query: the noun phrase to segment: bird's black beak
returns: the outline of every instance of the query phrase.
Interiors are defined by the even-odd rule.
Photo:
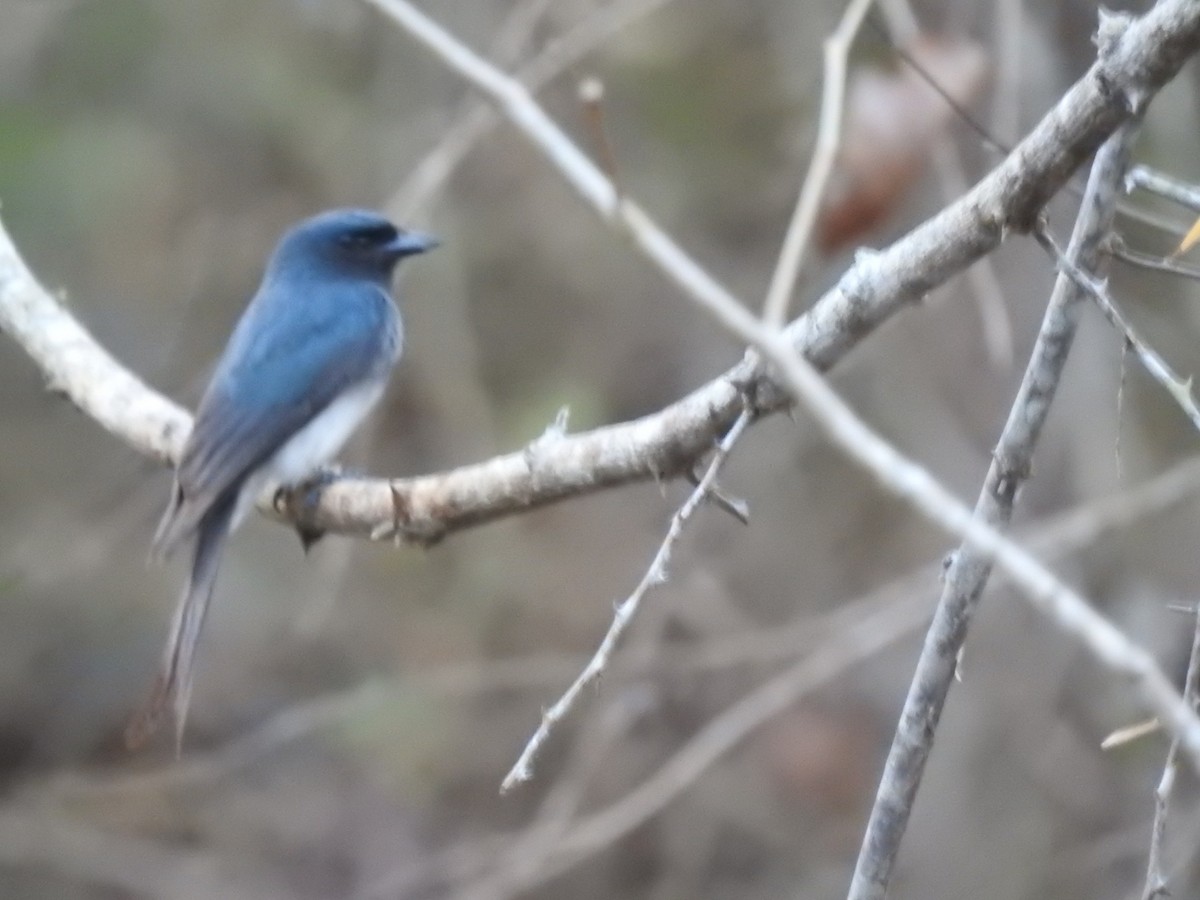
[[[400,232],[394,240],[389,243],[388,248],[397,259],[407,256],[420,254],[435,248],[440,245],[440,240],[431,235],[413,231]]]

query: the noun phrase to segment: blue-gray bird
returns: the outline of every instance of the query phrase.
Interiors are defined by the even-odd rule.
[[[389,291],[394,268],[402,257],[426,252],[438,243],[430,236],[400,229],[375,212],[336,209],[303,221],[282,237],[267,265],[261,285],[239,321],[197,410],[194,426],[179,460],[170,501],[154,539],[154,555],[160,559],[194,538],[194,557],[189,581],[176,609],[153,694],[126,734],[130,743],[137,746],[169,714],[174,720],[177,753],[180,746],[193,682],[196,648],[214,586],[225,541],[269,483],[288,485],[304,481],[329,462],[380,398],[389,375],[400,354],[403,334],[401,319]]]

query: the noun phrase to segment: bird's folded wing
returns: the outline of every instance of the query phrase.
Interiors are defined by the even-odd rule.
[[[282,315],[269,305],[253,305],[238,326],[204,396],[176,474],[176,492],[155,538],[155,553],[165,555],[192,532],[209,509],[228,492],[239,490],[246,478],[341,393],[366,379],[378,368],[382,346],[388,339],[388,306],[363,303],[360,296],[342,304],[327,296],[322,306],[323,315]],[[384,294],[382,304],[391,304]]]

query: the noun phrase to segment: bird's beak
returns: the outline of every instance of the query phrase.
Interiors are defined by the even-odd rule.
[[[397,259],[406,256],[420,254],[435,248],[440,245],[440,240],[431,235],[419,232],[400,232],[396,239],[392,241],[389,248]]]

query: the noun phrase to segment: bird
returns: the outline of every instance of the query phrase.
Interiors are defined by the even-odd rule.
[[[266,264],[260,286],[238,321],[201,400],[177,464],[170,498],[153,540],[151,559],[163,560],[189,541],[193,545],[190,575],[175,610],[159,670],[149,700],[132,719],[126,732],[127,745],[137,748],[169,717],[173,720],[176,756],[180,754],[195,671],[196,654],[226,541],[269,484],[300,485],[323,469],[379,400],[401,352],[405,330],[390,288],[394,271],[401,259],[428,251],[440,243],[432,235],[400,228],[380,214],[364,209],[334,209],[301,221],[282,236]]]

